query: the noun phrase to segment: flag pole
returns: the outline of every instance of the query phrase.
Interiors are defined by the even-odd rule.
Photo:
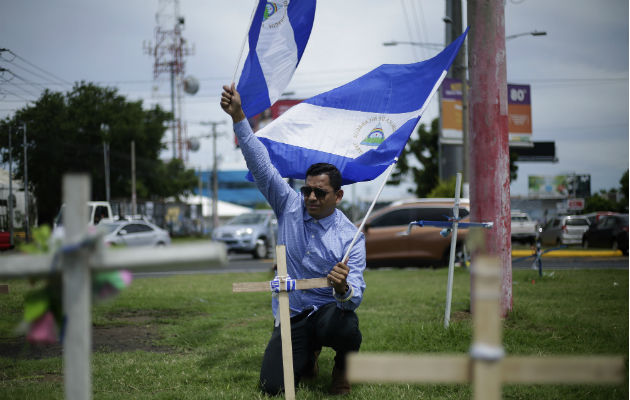
[[[236,75],[238,71],[238,68],[240,64],[245,44],[249,35],[249,33],[255,12],[256,8],[257,10],[258,1],[259,0],[255,0],[257,1],[254,1],[254,6],[251,13],[250,18],[250,19],[246,32],[245,36],[243,38],[238,58],[233,75],[232,81],[230,82],[235,83]]]
[[[398,160],[397,156],[389,167],[384,179],[377,193],[368,210],[361,223],[342,260],[343,260],[344,264],[347,264],[349,257],[350,253],[360,234],[365,224],[367,219],[371,213],[374,207],[376,202],[380,195],[386,183]]]

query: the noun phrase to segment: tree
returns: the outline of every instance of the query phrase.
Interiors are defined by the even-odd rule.
[[[431,123],[431,128],[428,132],[424,123],[419,125],[417,139],[410,138],[408,142],[400,156],[395,169],[392,173],[387,185],[398,185],[404,176],[411,172],[416,186],[415,195],[419,197],[426,197],[438,183],[438,149],[439,127],[439,119],[435,118]],[[411,166],[408,159],[409,155],[415,157],[420,163],[422,167]]]
[[[628,201],[630,197],[629,194],[629,169],[627,169],[625,173],[623,175],[620,180],[621,192],[624,197],[625,205],[627,209],[628,206]]]
[[[599,193],[596,193],[588,198],[587,199],[583,213],[586,213],[598,211],[611,211],[623,213],[628,213],[628,169],[620,179],[620,188],[614,188],[607,190],[602,189]],[[621,197],[617,195],[621,193]]]
[[[23,147],[16,130],[25,122],[27,129],[28,174],[30,187],[38,201],[39,223],[50,223],[59,209],[61,202],[61,182],[63,174],[70,172],[84,172],[90,174],[92,181],[92,199],[106,199],[103,144],[108,143],[110,151],[110,185],[112,198],[130,198],[131,187],[130,144],[135,140],[136,160],[136,176],[138,197],[148,199],[181,194],[196,187],[197,181],[193,170],[186,170],[181,160],[171,160],[166,164],[158,158],[164,146],[161,142],[171,115],[157,106],[149,110],[143,110],[141,101],[130,102],[117,93],[117,89],[99,87],[93,84],[81,82],[75,85],[71,91],[64,94],[46,90],[36,102],[17,111],[12,118],[0,122],[0,151],[4,162],[8,160],[8,136],[10,128],[13,133],[13,159],[16,164],[15,173],[17,179],[24,177]]]

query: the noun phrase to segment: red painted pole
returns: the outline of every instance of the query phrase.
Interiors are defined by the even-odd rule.
[[[501,310],[504,317],[512,308],[511,236],[508,123],[507,98],[504,0],[468,0],[468,21],[470,28],[468,38],[470,82],[469,111],[470,128],[469,133],[470,189],[471,216],[473,221],[492,221],[495,226],[490,230],[486,230],[485,253],[499,257],[502,268],[502,287]]]

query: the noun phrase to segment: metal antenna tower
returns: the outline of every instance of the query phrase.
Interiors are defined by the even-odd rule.
[[[154,57],[154,64],[153,71],[155,80],[163,73],[168,73],[170,77],[171,109],[173,116],[171,123],[173,158],[184,159],[183,151],[188,148],[183,144],[187,142],[185,124],[182,123],[182,90],[185,65],[184,57],[194,54],[194,48],[188,47],[186,39],[182,37],[185,21],[179,12],[179,0],[159,0],[159,7],[156,16],[155,43],[144,41],[143,46],[144,52]]]

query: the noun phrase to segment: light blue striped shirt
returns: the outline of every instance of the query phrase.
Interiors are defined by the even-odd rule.
[[[247,119],[233,125],[248,168],[252,174],[259,189],[271,205],[278,219],[278,244],[286,245],[287,273],[292,279],[302,279],[326,277],[335,264],[341,261],[357,230],[353,223],[337,208],[330,216],[317,220],[307,213],[302,195],[291,188],[272,164],[266,149],[253,133]],[[333,294],[333,289],[329,287],[316,289],[298,290],[289,293],[291,316],[295,315],[310,308],[316,309],[326,304],[336,301],[339,308],[353,310],[360,305],[366,285],[363,278],[363,272],[365,268],[365,242],[361,233],[352,249],[347,264],[350,270],[347,281],[352,291],[352,298],[342,302],[342,298]],[[273,297],[272,306],[274,316],[277,316],[277,299]]]

